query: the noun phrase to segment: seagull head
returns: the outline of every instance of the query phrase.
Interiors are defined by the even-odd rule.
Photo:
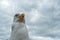
[[[19,14],[15,14],[14,19],[16,21],[18,21],[23,22],[25,17],[25,16],[24,12],[23,12]]]

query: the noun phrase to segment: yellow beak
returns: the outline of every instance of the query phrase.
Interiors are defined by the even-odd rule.
[[[18,18],[21,20],[23,20],[25,16],[24,12],[23,14],[22,12]]]

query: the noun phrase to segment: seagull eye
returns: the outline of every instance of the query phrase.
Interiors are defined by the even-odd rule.
[[[20,14],[16,14],[15,17],[16,17]]]

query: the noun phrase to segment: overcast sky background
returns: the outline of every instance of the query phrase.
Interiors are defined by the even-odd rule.
[[[5,40],[9,38],[11,31],[12,24],[13,22],[13,18],[16,13],[20,13],[20,12],[24,11],[26,15],[26,20],[25,18],[26,22],[26,25],[28,29],[30,39],[33,40],[60,40],[60,0],[0,0],[0,40]]]

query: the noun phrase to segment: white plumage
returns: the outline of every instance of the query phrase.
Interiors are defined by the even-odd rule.
[[[13,26],[12,24],[12,29],[11,33],[10,40],[29,40],[27,29],[25,23],[24,15],[25,16],[22,12],[22,14],[16,14],[14,17]]]

